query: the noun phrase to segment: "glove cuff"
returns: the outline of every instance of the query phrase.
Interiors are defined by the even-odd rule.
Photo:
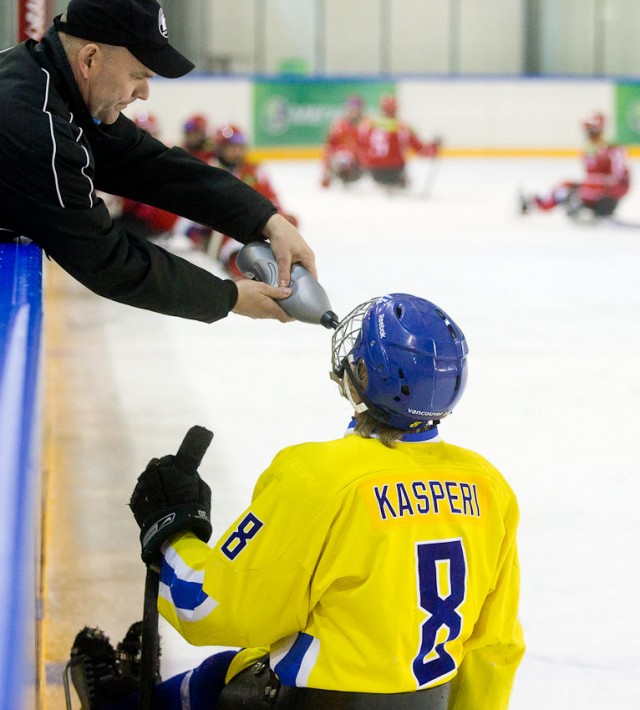
[[[190,503],[169,508],[162,512],[156,512],[148,516],[144,521],[141,527],[140,539],[142,551],[141,556],[146,565],[156,560],[161,546],[167,539],[180,532],[192,532],[205,543],[209,541],[212,531],[208,510],[197,503]]]

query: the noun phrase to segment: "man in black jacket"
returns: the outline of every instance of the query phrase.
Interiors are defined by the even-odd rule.
[[[164,12],[156,0],[72,0],[39,43],[29,40],[0,53],[0,238],[24,235],[40,245],[47,255],[92,291],[115,301],[166,314],[208,322],[225,317],[230,311],[252,317],[292,321],[273,299],[287,297],[291,263],[301,262],[316,276],[314,254],[297,230],[266,199],[226,171],[211,167],[177,147],[169,148],[139,128],[120,112],[134,100],[149,98],[149,80],[157,75],[175,79],[189,72],[194,65],[169,44]],[[244,242],[267,237],[279,262],[279,288],[248,280],[237,283],[222,279],[125,231],[114,223],[96,190],[137,200],[202,223]]]

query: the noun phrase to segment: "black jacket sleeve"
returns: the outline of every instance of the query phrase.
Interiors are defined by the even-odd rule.
[[[161,313],[210,323],[225,317],[234,306],[237,298],[237,287],[233,281],[220,279],[209,272],[144,240],[126,234],[111,218],[103,202],[90,209],[64,209],[36,202],[27,203],[22,195],[20,217],[21,233],[31,238],[72,276],[95,293],[121,303]]]
[[[111,139],[92,142],[96,165],[96,187],[105,192],[122,196],[155,206],[213,228],[244,243],[260,238],[264,225],[276,211],[276,207],[255,190],[225,170],[210,166],[178,147],[169,148],[137,127],[127,117],[121,116],[116,123],[101,130]]]

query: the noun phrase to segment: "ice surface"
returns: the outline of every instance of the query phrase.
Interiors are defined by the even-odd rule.
[[[349,188],[320,189],[320,165],[309,162],[264,163],[285,208],[299,217],[301,230],[316,252],[320,278],[339,317],[367,298],[398,290],[424,296],[444,308],[464,330],[470,346],[469,386],[456,412],[440,426],[445,440],[479,451],[500,469],[517,492],[521,508],[519,539],[522,574],[521,618],[529,648],[518,673],[510,707],[514,710],[551,710],[640,707],[640,484],[638,480],[640,385],[637,365],[640,348],[640,228],[572,223],[562,212],[519,216],[516,204],[517,189],[546,190],[559,180],[581,176],[578,160],[469,160],[444,158],[435,164],[416,158],[410,165],[412,184],[405,194],[390,195],[366,180]],[[124,429],[131,432],[131,459],[143,467],[149,458],[173,451],[190,425],[203,424],[216,433],[201,470],[213,489],[214,536],[221,534],[248,502],[254,479],[283,445],[340,436],[351,412],[329,379],[330,332],[319,326],[252,321],[234,315],[210,327],[106,303],[115,315],[106,322],[106,340]],[[163,675],[192,666],[212,649],[192,649],[163,623]],[[640,225],[640,186],[620,205],[619,218]],[[210,269],[202,255],[190,257]]]

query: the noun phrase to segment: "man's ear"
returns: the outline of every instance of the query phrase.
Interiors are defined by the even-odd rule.
[[[99,47],[95,44],[90,43],[83,46],[78,53],[77,60],[79,72],[84,79],[88,78],[90,71],[99,51]]]

